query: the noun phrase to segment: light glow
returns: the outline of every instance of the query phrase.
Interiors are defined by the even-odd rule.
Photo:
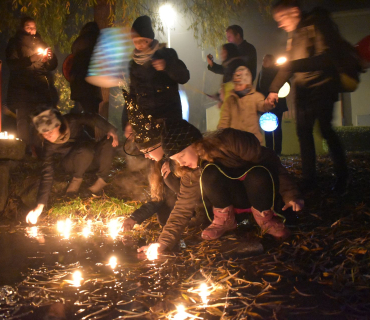
[[[275,130],[278,126],[278,119],[276,115],[272,113],[268,112],[266,113],[264,113],[260,118],[259,122],[262,129],[267,132],[271,132]]]
[[[57,223],[57,230],[59,234],[64,235],[62,236],[66,239],[69,239],[71,230],[72,228],[72,222],[68,217],[65,221],[61,220],[60,219]]]
[[[202,283],[199,288],[199,295],[201,298],[204,305],[206,305],[207,304],[209,300],[208,297],[210,294],[209,290],[208,292],[208,287],[206,283]]]
[[[290,92],[290,85],[287,81],[280,89],[278,93],[278,97],[281,98],[285,98]]]
[[[41,54],[45,56],[47,53],[47,49],[48,51],[47,47],[46,49],[39,48],[38,47],[37,52],[40,56]]]
[[[12,134],[8,134],[8,132],[6,131],[2,132],[0,132],[0,139],[10,140],[14,140],[15,138],[16,137]]]
[[[87,222],[87,226],[84,227],[82,231],[83,236],[86,238],[90,236],[92,232],[91,229],[92,224],[92,220],[88,220]]]
[[[175,11],[169,3],[160,6],[159,11],[160,18],[162,22],[167,28],[171,28],[174,26],[175,18],[176,16]]]
[[[285,57],[281,57],[277,59],[276,64],[276,65],[280,65],[284,64],[287,60],[287,58]]]
[[[113,269],[115,269],[118,263],[117,258],[114,256],[112,256],[109,261],[108,265]]]
[[[83,281],[82,274],[79,270],[78,270],[74,272],[72,276],[72,285],[75,287],[80,287],[81,285],[82,279]]]
[[[146,253],[147,257],[148,260],[153,261],[157,259],[158,259],[158,249],[160,245],[159,243],[152,243],[148,248],[148,249]]]
[[[113,219],[109,221],[108,227],[109,233],[113,240],[117,238],[120,229],[120,225],[117,219]]]

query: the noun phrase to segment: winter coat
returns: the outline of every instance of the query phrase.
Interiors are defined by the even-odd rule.
[[[258,165],[265,166],[271,173],[274,178],[278,180],[276,193],[280,193],[285,203],[289,203],[289,201],[300,199],[301,195],[298,190],[296,185],[285,168],[281,163],[279,158],[274,151],[261,146],[257,138],[251,133],[230,128],[216,131],[214,134],[222,136],[223,146],[221,146],[225,153],[225,159],[220,159],[217,163],[229,168],[244,168],[248,169],[253,166]],[[181,178],[180,187],[180,192],[177,199],[176,204],[158,240],[160,244],[169,249],[175,245],[192,216],[194,209],[195,203],[201,200],[200,181],[201,173],[205,163],[202,166],[188,172]]]
[[[213,63],[212,68],[209,64],[208,66],[208,70],[217,74],[222,74],[223,76],[223,83],[226,83],[232,81],[235,70],[240,66],[246,66],[246,62],[242,59],[237,57],[224,62],[220,65],[216,63]]]
[[[320,14],[317,9],[309,14],[302,14],[302,18],[297,27],[288,40],[287,50],[288,60],[280,69],[270,87],[270,92],[277,93],[284,83],[290,79],[294,73],[295,77],[295,83],[298,99],[301,94],[312,99],[326,97],[330,97],[334,101],[338,99],[339,83],[336,69],[333,63],[336,48],[336,44],[331,42],[334,37],[329,28],[325,28],[325,17]]]
[[[140,224],[144,221],[152,216],[156,213],[162,210],[162,207],[173,207],[173,201],[175,197],[175,200],[180,190],[180,178],[177,177],[171,172],[164,181],[163,190],[163,199],[160,201],[150,201],[144,204],[138,209],[133,212],[130,217],[138,224]],[[162,165],[164,161],[161,161]]]
[[[262,94],[258,92],[252,87],[248,94],[241,98],[236,94],[234,90],[232,91],[227,99],[222,106],[218,125],[217,129],[228,128],[232,128],[253,133],[257,137],[261,144],[263,143],[263,137],[259,123],[259,119],[260,117],[259,112],[263,113],[268,111],[271,109],[265,105],[265,98]]]
[[[95,99],[102,101],[102,97],[101,88],[93,85],[85,81],[85,78],[87,74],[90,61],[97,39],[99,35],[99,29],[91,28],[82,30],[79,37],[73,42],[71,50],[73,55],[73,59],[70,76],[71,78],[70,84],[71,92],[71,99],[76,101],[80,101],[87,98],[88,100]]]
[[[256,92],[257,91],[261,93],[266,97],[267,97],[269,93],[269,89],[271,84],[279,70],[279,68],[274,66],[272,67],[266,68],[262,66],[262,68],[258,76],[256,88]],[[279,98],[275,108],[270,111],[271,112],[277,115],[280,115],[285,112],[288,111],[287,105],[286,98]]]
[[[82,114],[67,114],[63,116],[63,119],[69,128],[70,132],[70,136],[67,142],[60,144],[56,144],[45,140],[44,142],[41,159],[42,161],[41,180],[37,197],[37,203],[47,205],[48,200],[53,182],[54,170],[53,161],[55,156],[64,157],[68,154],[75,145],[82,144],[93,141],[84,130],[84,125],[93,128],[97,127],[98,128],[105,132],[113,131],[117,131],[117,129],[105,119],[99,115],[95,114],[84,113]]]
[[[58,99],[58,95],[54,84],[54,80],[51,71],[56,69],[58,62],[55,53],[52,59],[45,62],[39,61],[31,63],[30,56],[36,53],[39,48],[46,49],[47,45],[41,38],[39,34],[32,35],[23,30],[18,30],[15,36],[9,40],[6,50],[6,60],[10,70],[9,83],[8,87],[7,102],[10,109],[17,109],[17,103],[22,102],[29,102],[33,104],[42,103],[50,103],[56,106]]]
[[[130,73],[130,94],[136,103],[142,108],[146,115],[151,115],[154,119],[169,118],[173,118],[182,119],[182,110],[178,84],[185,84],[190,78],[190,74],[185,64],[179,59],[175,50],[170,48],[160,48],[154,54],[151,59],[142,65],[137,64],[134,60],[131,60],[129,65]],[[152,61],[157,59],[164,59],[166,63],[166,68],[162,71],[157,71],[152,65]],[[127,123],[128,119],[126,114],[122,119],[123,124]]]
[[[240,55],[244,60],[246,64],[247,68],[248,67],[252,74],[252,81],[254,81],[256,77],[257,67],[257,53],[255,48],[252,44],[248,43],[245,39],[238,47],[240,54]]]

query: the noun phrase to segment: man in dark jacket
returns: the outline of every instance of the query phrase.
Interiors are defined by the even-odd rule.
[[[12,110],[16,110],[18,137],[24,141],[29,148],[31,143],[30,128],[31,115],[40,103],[47,103],[56,106],[58,99],[57,91],[54,86],[54,80],[51,71],[55,70],[58,62],[56,57],[37,32],[35,21],[31,17],[26,17],[21,20],[21,25],[15,36],[10,39],[6,49],[6,58],[10,71],[7,100],[8,107]]]
[[[88,22],[81,30],[79,36],[72,45],[72,51],[73,59],[70,76],[71,99],[79,103],[83,111],[89,113],[99,113],[99,105],[102,100],[101,88],[86,82],[85,78],[87,74],[91,56],[98,37],[100,32],[96,22]]]
[[[282,117],[284,112],[288,110],[286,100],[286,98],[280,98],[275,106],[270,112],[276,115],[278,119],[278,127],[272,132],[265,132],[266,147],[271,149],[275,151],[280,156],[282,149]],[[275,59],[273,55],[267,53],[263,59],[262,68],[258,76],[256,90],[262,93],[266,98],[268,95],[270,86],[276,75],[279,69],[275,64]]]
[[[239,55],[243,59],[245,64],[252,73],[252,81],[254,81],[256,76],[257,66],[257,54],[256,50],[254,46],[243,39],[243,30],[240,26],[236,25],[232,25],[226,29],[226,33],[227,41],[234,44],[238,47]],[[221,65],[214,63],[208,54],[207,61],[209,65],[207,69],[217,74],[224,74],[224,69]]]
[[[337,71],[333,63],[335,59],[338,44],[333,41],[336,37],[335,31],[326,23],[329,18],[327,14],[323,14],[323,10],[318,8],[308,14],[302,13],[297,0],[279,0],[273,7],[273,15],[279,26],[291,35],[287,46],[289,61],[282,66],[270,87],[270,92],[266,102],[273,104],[278,101],[278,92],[282,85],[294,74],[296,90],[296,111],[297,133],[299,138],[302,162],[303,188],[308,191],[316,188],[315,151],[313,133],[314,120],[318,119],[322,136],[327,141],[337,177],[333,190],[341,194],[347,193],[348,173],[344,150],[342,149],[340,140],[331,125],[334,103],[338,100],[339,84]]]
[[[182,110],[180,96],[178,90],[180,84],[185,84],[190,78],[190,73],[183,61],[180,60],[175,50],[171,48],[167,48],[160,46],[158,42],[154,37],[154,32],[152,28],[151,21],[148,16],[141,16],[136,19],[132,27],[132,37],[135,48],[132,59],[129,64],[130,76],[130,94],[132,98],[142,109],[147,116],[150,115],[155,119],[166,118],[173,118],[182,119]],[[124,128],[128,121],[127,112],[125,109],[122,118],[122,123]]]
[[[53,182],[54,170],[54,158],[58,155],[61,164],[64,166],[65,171],[72,174],[72,179],[66,191],[67,196],[77,193],[83,180],[83,174],[89,169],[93,169],[97,170],[97,181],[88,189],[91,193],[95,194],[101,191],[104,187],[109,174],[114,154],[114,149],[118,144],[117,129],[102,117],[96,114],[68,114],[63,116],[56,110],[47,106],[42,106],[43,111],[33,118],[33,122],[37,131],[45,138],[43,149],[42,160],[43,162],[41,174],[42,175],[37,197],[37,207],[28,214],[26,220],[27,222],[36,223],[38,217],[41,213],[48,200]],[[96,142],[83,130],[84,126],[97,127],[107,133],[108,140],[104,138],[100,141]]]

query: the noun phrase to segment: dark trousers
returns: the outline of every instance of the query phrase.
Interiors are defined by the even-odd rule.
[[[75,101],[75,105],[73,109],[72,108],[71,113],[83,113],[81,112],[88,113],[99,114],[99,106],[102,100],[100,98],[96,98],[92,97],[93,98],[87,98],[87,97],[81,100]],[[95,136],[95,129],[85,125],[84,129],[89,135],[90,137],[94,138]]]
[[[309,181],[314,181],[316,178],[316,157],[313,133],[314,124],[316,119],[318,120],[320,129],[322,136],[327,142],[331,157],[333,161],[334,170],[337,176],[346,178],[348,174],[344,150],[343,149],[339,138],[333,129],[331,122],[333,117],[334,100],[330,99],[313,100],[306,96],[301,97],[297,96],[296,106],[297,132],[300,144],[300,148],[302,163],[302,171],[303,179]]]
[[[204,196],[209,204],[216,208],[224,208],[232,205],[236,208],[243,209],[249,208],[252,206],[260,211],[270,210],[273,205],[273,199],[274,193],[273,183],[269,173],[265,168],[257,167],[250,170],[243,181],[230,179],[220,172],[215,166],[212,165],[205,168],[203,172],[201,182]],[[222,167],[222,170],[228,175],[232,177],[237,177],[244,173],[247,169],[234,170]]]
[[[112,145],[112,138],[108,139],[104,138],[98,142],[90,142],[90,141],[76,145],[70,151],[63,159],[63,168],[75,178],[82,178],[84,173],[88,170],[91,171],[97,171],[96,175],[106,181],[110,172],[112,162],[114,154],[114,149]]]
[[[266,147],[273,150],[279,155],[281,154],[282,148],[282,114],[278,113],[276,115],[278,119],[278,126],[274,131],[270,132],[265,132],[265,135]]]

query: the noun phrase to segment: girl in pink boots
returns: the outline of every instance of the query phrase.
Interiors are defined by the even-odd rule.
[[[280,218],[273,212],[275,196],[280,193],[285,203],[284,210],[291,206],[294,211],[302,210],[303,204],[299,191],[278,157],[273,151],[261,146],[254,134],[230,128],[220,130],[203,137],[199,130],[184,120],[166,120],[162,132],[161,144],[165,154],[184,168],[180,186],[180,191],[175,205],[157,243],[139,249],[139,251],[171,249],[179,239],[191,216],[194,204],[201,198],[206,202],[212,204],[214,217],[211,225],[203,231],[202,238],[208,240],[217,239],[227,231],[236,229],[235,213],[250,210],[263,233],[268,233],[279,239],[285,239],[289,237],[290,233]]]

